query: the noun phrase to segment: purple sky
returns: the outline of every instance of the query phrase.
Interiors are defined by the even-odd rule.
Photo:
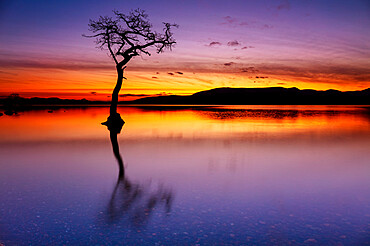
[[[140,8],[146,10],[155,27],[160,30],[162,21],[178,23],[180,27],[174,32],[177,43],[173,51],[149,57],[138,57],[130,63],[126,72],[126,89],[134,93],[146,93],[147,91],[175,93],[179,91],[185,93],[222,86],[238,87],[293,86],[301,88],[355,90],[369,87],[370,77],[370,1],[317,1],[311,0],[287,1],[116,1],[0,1],[0,91],[4,92],[29,91],[72,90],[76,89],[102,91],[111,88],[115,76],[114,64],[105,51],[96,50],[93,40],[82,37],[83,33],[88,34],[87,25],[90,18],[95,19],[101,15],[111,15],[113,8],[128,14],[131,9]]]

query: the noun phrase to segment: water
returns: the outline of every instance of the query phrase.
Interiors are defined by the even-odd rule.
[[[370,205],[370,115],[368,109],[354,106],[264,106],[194,107],[120,107],[119,111],[126,123],[117,138],[124,166],[124,178],[118,180],[119,166],[113,153],[108,130],[99,123],[105,121],[109,110],[105,107],[69,108],[56,109],[51,113],[44,109],[22,112],[15,116],[1,116],[0,121],[0,242],[6,245],[114,245],[118,244],[133,245],[143,244],[174,245],[248,245],[309,245],[313,244],[336,245],[360,245],[369,243]]]

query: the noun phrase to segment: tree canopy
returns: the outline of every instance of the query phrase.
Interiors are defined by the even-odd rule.
[[[96,38],[96,42],[100,48],[107,48],[110,55],[116,63],[117,69],[123,69],[126,64],[134,57],[142,54],[151,55],[148,49],[150,47],[155,47],[157,53],[161,53],[166,49],[171,49],[176,42],[171,29],[173,27],[178,27],[178,25],[165,22],[163,22],[164,27],[162,33],[154,31],[152,26],[145,11],[140,9],[136,9],[131,11],[128,15],[123,14],[117,11],[113,11],[115,17],[104,16],[100,16],[98,20],[89,20],[89,30],[94,34],[90,35],[83,35],[86,37]]]

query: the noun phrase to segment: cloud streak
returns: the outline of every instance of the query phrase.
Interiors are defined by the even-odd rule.
[[[280,3],[280,4],[276,6],[276,9],[280,11],[281,10],[290,10],[291,6],[289,1],[287,0],[284,1]]]
[[[30,59],[26,60],[8,59],[0,58],[0,67],[5,68],[20,68],[43,69],[49,69],[68,70],[72,70],[76,71],[81,70],[111,70],[115,68],[112,64],[97,62],[77,61],[77,62],[61,60],[60,61],[38,60]]]
[[[237,63],[231,62],[227,62],[229,63],[224,63],[224,66],[231,66]]]
[[[126,94],[120,94],[119,97],[145,97],[152,96],[152,94],[132,94],[128,93]]]
[[[222,45],[222,43],[217,41],[216,41],[212,41],[214,42],[211,42],[207,45],[205,45],[211,47],[218,46]]]
[[[222,17],[224,22],[220,23],[223,25],[227,25],[236,27],[237,26],[248,26],[249,24],[248,22],[244,21],[240,21],[236,18],[229,16]]]
[[[232,47],[238,46],[242,45],[241,44],[239,41],[235,40],[231,41],[230,41],[226,44],[229,46],[234,46]]]
[[[221,25],[226,25],[226,26],[235,28],[242,27],[254,28],[261,29],[269,29],[273,28],[273,26],[268,24],[262,23],[258,21],[242,21],[236,18],[230,16],[226,16],[222,18],[223,20],[223,22],[221,22]]]

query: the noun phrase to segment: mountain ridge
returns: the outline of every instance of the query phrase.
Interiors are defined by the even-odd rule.
[[[193,105],[285,105],[370,105],[370,88],[358,91],[347,91],[343,92],[338,90],[331,89],[323,91],[308,89],[299,89],[295,87],[290,88],[278,87],[250,88],[243,88],[221,87],[208,90],[197,92],[191,95],[186,96],[174,95],[169,95],[149,97],[142,98],[130,101],[123,101],[119,102],[120,105],[135,104],[159,104],[178,105],[182,104]],[[63,99],[55,97],[45,98],[34,97],[32,98],[23,98],[16,94],[13,94],[8,97],[0,99],[0,106],[9,108],[18,107],[28,107],[44,105],[98,105],[109,105],[109,101],[91,101],[84,99]]]
[[[344,92],[331,89],[325,91],[321,91],[310,89],[301,90],[295,87],[290,88],[278,87],[254,88],[241,88],[221,87],[195,93],[189,96],[179,96],[175,95],[151,97],[142,98],[130,102],[132,103],[143,104],[196,104],[234,105],[312,105],[322,105],[327,104],[342,105],[370,105],[370,88],[359,91],[348,91]]]

